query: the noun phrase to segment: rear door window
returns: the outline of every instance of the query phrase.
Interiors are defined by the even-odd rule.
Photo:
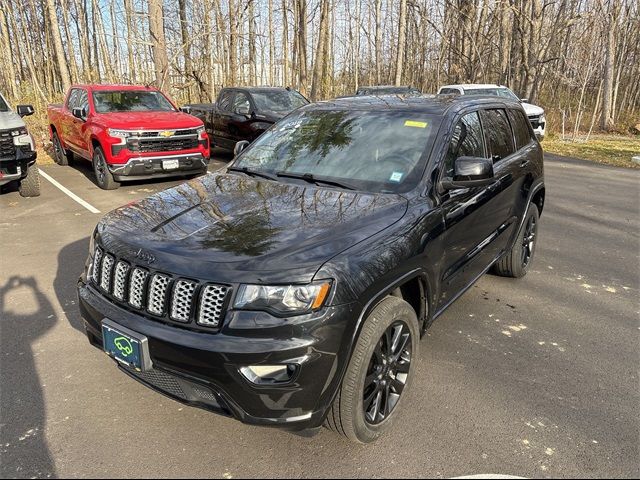
[[[515,149],[513,141],[513,134],[504,109],[491,109],[482,111],[482,116],[483,128],[489,153],[495,162],[499,161],[514,153]]]
[[[480,119],[478,112],[473,112],[463,116],[456,125],[451,139],[449,145],[445,161],[444,169],[445,177],[452,178],[454,171],[454,163],[457,158],[462,156],[481,157],[486,157],[485,148]]]
[[[516,143],[516,147],[518,150],[526,146],[531,142],[532,138],[529,128],[529,122],[524,113],[518,110],[510,109],[509,108],[508,113],[511,124],[513,128]]]
[[[220,110],[225,111],[231,111],[231,107],[234,94],[234,92],[232,91],[225,91],[221,93],[219,102],[218,103]]]

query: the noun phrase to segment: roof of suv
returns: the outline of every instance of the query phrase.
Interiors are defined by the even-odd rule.
[[[492,96],[478,95],[421,95],[417,96],[407,95],[389,95],[382,96],[371,95],[365,96],[345,97],[319,102],[303,108],[308,109],[331,109],[378,110],[417,111],[437,115],[444,115],[450,110],[456,111],[469,106],[500,103],[520,107],[520,103],[506,98]]]

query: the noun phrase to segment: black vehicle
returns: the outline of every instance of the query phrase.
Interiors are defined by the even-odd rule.
[[[545,198],[542,151],[520,104],[500,98],[452,97],[356,97],[310,105],[288,116],[242,151],[225,171],[210,174],[112,212],[99,223],[92,238],[86,269],[78,284],[81,311],[91,343],[115,357],[123,371],[150,387],[180,401],[231,416],[247,423],[301,430],[326,426],[357,442],[371,442],[390,426],[413,378],[420,337],[441,313],[491,267],[501,276],[525,276],[534,255],[538,222]]]
[[[417,88],[408,86],[396,86],[388,85],[386,86],[366,86],[358,88],[355,94],[356,96],[379,95],[421,95],[422,93]]]
[[[244,140],[253,141],[276,122],[294,110],[310,103],[307,99],[298,92],[289,88],[269,87],[238,87],[221,89],[215,104],[206,104],[188,105],[189,113],[199,118],[204,122],[207,132],[215,145],[229,150],[233,150],[237,142]]]

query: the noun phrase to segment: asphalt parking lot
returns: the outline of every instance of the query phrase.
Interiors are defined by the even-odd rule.
[[[42,178],[42,197],[26,199],[11,191],[0,196],[0,477],[449,477],[489,472],[530,477],[638,477],[640,473],[640,293],[640,172],[546,156],[547,202],[540,226],[540,239],[531,273],[517,281],[487,275],[438,319],[422,342],[417,375],[405,408],[390,434],[371,446],[352,445],[326,430],[310,439],[275,430],[246,426],[235,421],[181,405],[143,387],[119,371],[112,362],[86,341],[76,303],[75,284],[88,252],[88,238],[102,213],[181,182],[140,182],[106,193],[94,184],[88,166],[44,166],[43,171],[101,213],[94,213]],[[210,165],[211,171],[225,164],[226,156]]]

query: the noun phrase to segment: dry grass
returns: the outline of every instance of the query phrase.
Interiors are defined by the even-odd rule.
[[[584,142],[584,138],[579,138],[574,142],[567,140],[563,140],[558,136],[547,137],[542,143],[545,152],[571,157],[588,160],[603,164],[619,166],[630,168],[640,168],[640,165],[632,161],[632,157],[640,155],[640,136],[596,135],[590,137],[588,142]]]

